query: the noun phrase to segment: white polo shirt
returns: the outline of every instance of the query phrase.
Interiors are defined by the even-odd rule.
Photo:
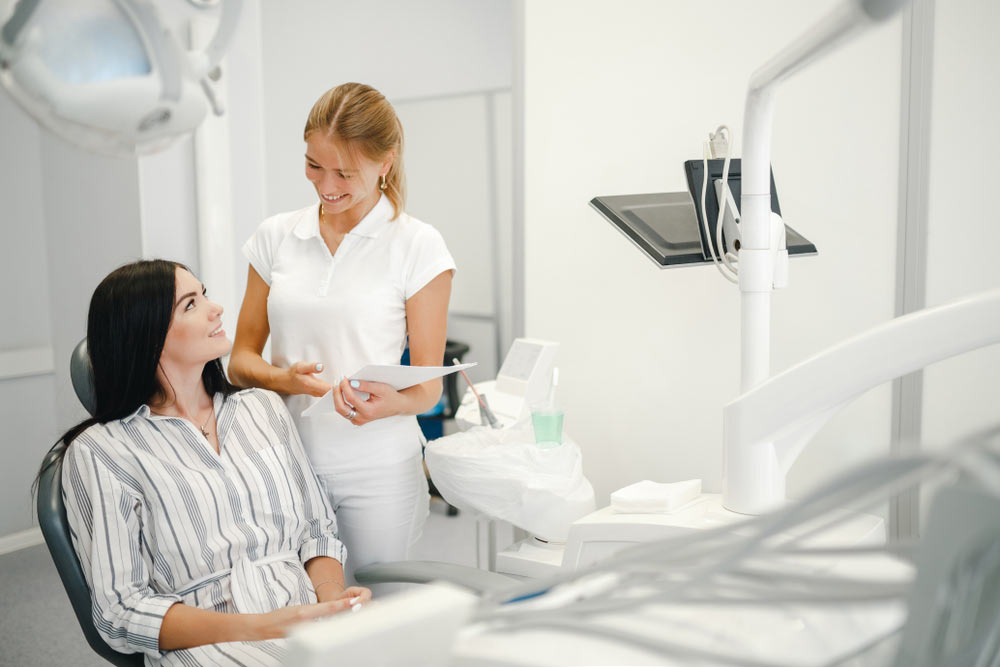
[[[331,384],[369,364],[399,364],[406,340],[405,302],[440,273],[457,268],[438,230],[402,212],[394,221],[392,203],[383,195],[374,208],[346,235],[332,257],[319,231],[319,204],[267,218],[243,247],[243,253],[270,289],[267,306],[271,340],[271,363],[284,369],[299,361],[323,362],[324,370],[317,375]],[[315,400],[311,395],[284,396],[315,470],[320,474],[400,462],[420,453],[420,433],[415,416],[397,416],[377,420],[358,428],[337,414],[302,418],[301,411]]]

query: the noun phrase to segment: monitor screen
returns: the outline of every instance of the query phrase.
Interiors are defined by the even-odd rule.
[[[684,162],[690,192],[602,196],[593,198],[589,203],[661,268],[713,262],[710,251],[714,247],[715,225],[718,213],[718,204],[713,183],[722,177],[723,160],[709,160],[709,186],[706,195],[709,235],[705,233],[700,210],[701,187],[704,171],[702,160]],[[817,254],[816,246],[786,225],[786,246],[790,256]],[[739,158],[730,161],[728,180],[734,199],[738,204],[741,192],[741,171]],[[772,210],[781,215],[772,173]]]

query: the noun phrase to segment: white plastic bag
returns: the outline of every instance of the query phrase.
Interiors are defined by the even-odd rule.
[[[530,423],[524,422],[502,430],[479,427],[431,441],[426,447],[425,458],[432,479],[445,500],[460,509],[477,512],[506,521],[548,541],[565,542],[571,522],[595,510],[594,490],[582,472],[582,457],[578,445],[564,432],[562,445],[546,449],[536,447]]]

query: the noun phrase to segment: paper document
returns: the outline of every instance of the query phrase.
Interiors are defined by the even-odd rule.
[[[398,391],[424,382],[475,366],[476,362],[456,365],[432,367],[428,366],[381,365],[368,365],[351,375],[348,379],[388,384]],[[301,412],[301,416],[306,417],[321,414],[336,412],[331,390]],[[355,390],[357,394],[365,401],[368,397],[368,393]]]

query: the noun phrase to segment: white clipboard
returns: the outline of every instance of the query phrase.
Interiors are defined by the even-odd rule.
[[[398,391],[424,382],[475,366],[477,362],[446,366],[415,366],[393,365],[368,365],[351,375],[348,379],[388,384]],[[336,413],[332,389],[302,411],[301,416],[306,417],[329,413]],[[355,391],[363,400],[367,400],[369,394],[359,391]]]

